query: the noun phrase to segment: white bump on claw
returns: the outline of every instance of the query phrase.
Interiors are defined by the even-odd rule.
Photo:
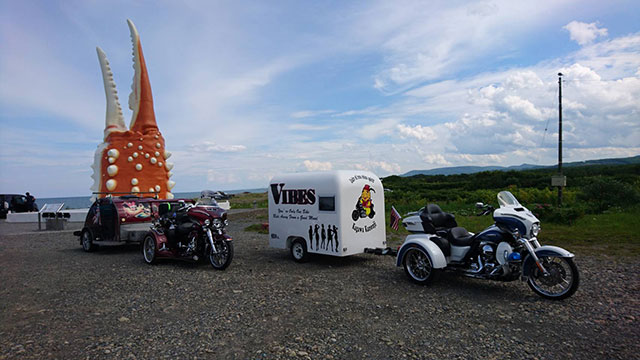
[[[112,157],[117,159],[119,156],[119,151],[116,149],[110,149],[107,154],[108,154],[108,156]]]
[[[132,162],[133,161],[133,157],[129,156],[127,159],[128,162]]]
[[[138,186],[134,186],[131,188],[131,192],[140,192],[140,190]]]
[[[157,159],[154,157],[153,156],[150,160],[151,164],[155,164],[157,163]]]
[[[140,164],[136,164],[135,168],[139,171],[142,170],[142,165]]]
[[[155,191],[158,192],[160,192],[161,189],[160,185],[156,185],[155,187]]]
[[[156,143],[156,148],[160,149],[161,148],[161,144],[160,143]]]
[[[171,171],[174,165],[173,163],[168,163],[168,161],[165,165],[166,169],[169,171]]]
[[[142,150],[143,148],[142,144],[141,146],[140,144],[138,147],[138,150]]]
[[[138,179],[136,178],[132,178],[131,183],[131,184],[135,186],[136,185],[138,185]]]
[[[158,162],[158,166],[161,167],[163,166],[163,163],[162,162]]]
[[[168,189],[169,190],[170,190],[175,186],[175,182],[170,180],[168,180],[166,184]]]
[[[115,165],[111,165],[107,167],[107,172],[109,175],[110,176],[115,176],[118,172],[118,167]]]
[[[127,145],[128,148],[129,146],[129,148],[133,146],[133,145],[130,141]]]
[[[169,171],[167,174],[168,178],[172,177],[173,175],[173,173]]]
[[[168,192],[166,194],[166,198],[169,199],[173,199],[174,197],[174,195],[172,193]]]
[[[155,154],[154,152],[155,157],[159,157],[160,155],[160,153],[156,151]]]
[[[136,152],[133,153],[133,158],[136,158],[140,155]]]
[[[164,154],[164,158],[167,159],[172,155],[172,153],[168,151],[165,151]]]
[[[146,157],[147,159],[151,157],[150,156],[147,152],[145,155],[145,159]]]
[[[115,163],[116,159],[113,157],[109,157],[108,160],[109,163],[111,164]]]
[[[117,183],[116,180],[112,179],[111,179],[106,182],[106,184],[107,190],[112,191],[116,188]]]
[[[154,188],[150,188],[149,187],[148,192],[152,192],[150,193],[154,192]]]

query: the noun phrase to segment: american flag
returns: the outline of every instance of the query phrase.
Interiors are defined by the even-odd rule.
[[[400,219],[402,218],[395,208],[392,206],[390,217],[391,228],[396,231],[398,230]]]

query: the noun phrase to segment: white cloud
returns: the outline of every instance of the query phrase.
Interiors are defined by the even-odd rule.
[[[354,167],[360,170],[366,170],[371,171],[379,175],[383,176],[394,173],[395,175],[401,171],[401,167],[397,163],[393,163],[382,161],[368,161],[363,164],[355,164]]]
[[[309,171],[324,171],[331,170],[333,167],[331,163],[332,162],[325,162],[308,160],[304,160],[303,162],[303,166]]]
[[[413,126],[413,127],[402,124],[398,124],[397,128],[400,133],[401,137],[411,137],[420,140],[432,141],[436,141],[438,137],[437,136],[434,130],[429,127],[424,127],[420,125]]]
[[[229,153],[245,151],[247,148],[243,145],[224,145],[209,141],[203,141],[202,143],[190,145],[190,149],[194,152],[206,151],[207,152],[214,152]]]
[[[295,112],[290,115],[293,118],[302,118],[315,117],[319,115],[331,114],[336,112],[333,110],[304,110],[306,111],[301,111]]]
[[[325,130],[329,128],[329,126],[325,125],[313,125],[300,123],[296,123],[288,126],[289,130],[310,131],[318,131]]]
[[[532,2],[516,2],[505,0],[496,0],[489,2],[474,3],[464,2],[445,2],[403,1],[401,5],[391,2],[380,1],[366,11],[355,22],[355,37],[358,46],[375,45],[383,51],[384,59],[381,69],[374,77],[372,86],[386,94],[397,94],[423,82],[449,78],[455,75],[457,71],[471,67],[479,60],[488,58],[509,57],[517,50],[517,44],[522,42],[520,37],[539,30],[540,24],[550,20],[549,14],[561,14],[570,4],[556,1]],[[508,47],[504,44],[515,44]]]
[[[540,110],[535,107],[529,100],[523,99],[516,95],[509,95],[504,98],[505,104],[512,110],[517,113],[523,114],[535,120],[545,120],[545,117]]]
[[[365,139],[371,140],[387,135],[392,134],[394,128],[398,122],[398,119],[392,118],[385,118],[380,120],[372,121],[367,121],[365,125],[356,130],[359,135]]]
[[[592,43],[596,38],[601,37],[606,37],[608,34],[608,30],[605,28],[599,28],[597,23],[587,23],[576,21],[572,21],[563,27],[563,28],[569,31],[571,40],[575,41],[580,45],[586,45]]]
[[[238,179],[234,173],[226,172],[220,172],[212,170],[208,170],[206,178],[208,183],[214,184],[222,184],[220,185],[237,183]]]

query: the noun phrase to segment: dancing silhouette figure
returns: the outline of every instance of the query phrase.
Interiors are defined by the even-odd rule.
[[[339,252],[339,247],[338,234],[337,230],[339,229],[334,225],[333,226],[333,231],[335,243],[335,250],[337,252]]]
[[[314,234],[316,242],[316,250],[319,250],[319,235],[318,231],[319,229],[319,225],[317,224],[315,224],[314,230]]]
[[[326,249],[325,240],[326,242],[326,233],[325,229],[324,224],[322,224],[321,233],[321,237],[322,241],[321,244],[321,248]]]
[[[313,250],[313,229],[311,224],[309,227],[308,233],[309,237],[309,242],[311,250]]]
[[[333,230],[331,229],[331,225],[328,225],[327,227],[328,241],[327,246],[328,250],[334,251],[333,248]]]

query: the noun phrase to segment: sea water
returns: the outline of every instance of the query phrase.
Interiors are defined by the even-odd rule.
[[[63,209],[77,209],[88,208],[92,205],[91,196],[80,196],[78,197],[66,197],[44,198],[37,198],[36,203],[39,209],[46,204],[64,203]],[[247,192],[252,193],[259,193],[266,192],[267,188],[258,188],[254,189],[247,189],[223,191],[228,194],[238,194]],[[200,191],[195,192],[178,192],[174,193],[175,198],[198,198],[200,195]]]

